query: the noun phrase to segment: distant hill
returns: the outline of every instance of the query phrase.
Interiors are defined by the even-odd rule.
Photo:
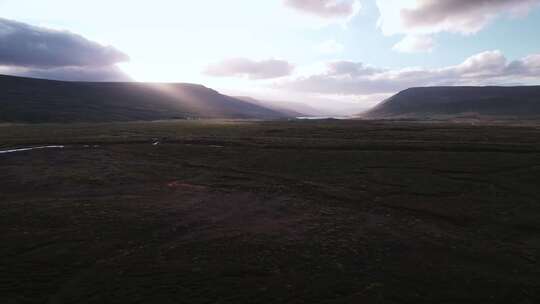
[[[53,122],[94,122],[202,118],[241,118],[274,119],[288,116],[283,113],[221,94],[202,85],[190,84],[117,83],[95,82],[68,82],[6,76],[0,75],[0,122],[28,122],[32,123]]]
[[[520,86],[516,87],[434,87],[412,88],[403,91],[387,99],[368,112],[361,115],[369,118],[427,118],[440,116],[447,117],[454,117],[466,115],[475,116],[515,117],[540,117],[540,86]]]
[[[329,115],[325,111],[318,109],[306,104],[298,102],[277,101],[265,100],[261,100],[250,97],[242,96],[236,96],[235,98],[243,100],[247,102],[269,108],[282,113],[286,114],[290,116],[298,117],[305,116],[322,116]]]
[[[294,117],[305,116],[305,114],[286,107],[280,106],[282,105],[277,105],[274,103],[259,100],[251,97],[243,96],[235,96],[234,98],[256,105],[268,108],[273,110],[284,114],[290,117]]]

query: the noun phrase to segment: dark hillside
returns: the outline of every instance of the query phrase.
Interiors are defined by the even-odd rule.
[[[250,118],[271,119],[287,116],[286,114],[224,95],[201,85],[180,83],[176,84],[122,83],[86,82],[66,82],[24,78],[0,75],[0,122],[30,122],[34,123],[49,122],[95,122],[172,119],[177,118]]]
[[[523,117],[540,116],[540,86],[521,86],[519,87],[434,87],[412,88],[403,91],[384,101],[373,109],[364,115],[368,117],[378,118],[406,117],[417,118],[431,117],[439,115],[454,116],[465,114],[514,117]]]

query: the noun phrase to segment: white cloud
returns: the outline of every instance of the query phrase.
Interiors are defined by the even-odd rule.
[[[341,76],[345,75],[351,77],[367,76],[376,74],[382,72],[383,70],[372,67],[364,64],[351,61],[333,61],[326,64],[327,69],[326,70],[326,74],[332,76]]]
[[[286,61],[273,59],[257,61],[255,61],[245,58],[231,58],[208,66],[204,72],[207,75],[217,77],[246,77],[253,80],[276,78],[290,75],[294,69],[293,65]]]
[[[397,51],[406,53],[423,52],[430,52],[434,49],[435,45],[434,39],[432,37],[423,35],[407,35],[399,42],[393,46],[393,49]]]
[[[379,25],[385,35],[391,35],[400,33],[409,34],[425,34],[441,32],[445,31],[450,32],[466,34],[472,34],[478,32],[500,15],[523,15],[527,13],[534,7],[540,3],[540,0],[426,0],[377,0],[377,4],[380,10],[381,14]]]
[[[422,31],[433,31],[437,32],[441,31],[456,32],[466,34],[476,33],[482,29],[494,19],[501,14],[523,14],[529,11],[533,6],[537,5],[540,1],[536,0],[477,0],[473,1],[469,0],[418,0],[416,8],[406,8],[401,11],[401,18],[404,25],[407,29],[416,29]]]
[[[535,54],[527,56],[525,58],[520,61],[518,61],[519,65],[520,66],[522,71],[526,71],[531,75],[540,75],[540,54]]]
[[[384,35],[389,36],[399,34],[403,34],[407,36],[393,48],[398,51],[411,52],[434,47],[434,41],[426,37],[430,35],[442,32],[447,32],[468,35],[477,33],[491,23],[500,16],[523,16],[540,4],[540,0],[411,0],[376,0],[380,13],[378,25]]]
[[[337,54],[343,52],[344,49],[344,45],[334,40],[327,40],[317,46],[316,49],[319,52],[325,54]]]
[[[277,83],[275,86],[295,91],[323,94],[358,95],[366,95],[392,93],[411,87],[422,86],[459,85],[484,85],[514,83],[521,83],[525,84],[536,83],[540,81],[540,54],[530,55],[522,59],[514,61],[508,61],[500,51],[495,50],[481,53],[469,57],[460,64],[441,68],[431,69],[414,67],[401,69],[384,69],[367,66],[361,63],[346,61],[328,63],[325,72],[289,79]]]
[[[347,19],[355,15],[360,10],[360,2],[355,0],[284,0],[284,4],[287,6],[305,13],[327,19]]]

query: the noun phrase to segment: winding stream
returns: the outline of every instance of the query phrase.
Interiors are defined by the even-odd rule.
[[[35,150],[44,149],[61,149],[65,147],[66,146],[60,145],[50,145],[48,146],[41,146],[33,147],[21,148],[4,150],[0,150],[0,154],[14,153],[19,152]]]

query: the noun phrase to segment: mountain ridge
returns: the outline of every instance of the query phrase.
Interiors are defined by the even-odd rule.
[[[481,87],[473,86],[443,86],[439,87],[415,87],[404,90],[383,101],[372,109],[360,115],[369,118],[394,118],[398,117],[411,118],[426,118],[440,116],[453,116],[470,115],[504,117],[525,117],[540,116],[540,86],[485,86]]]
[[[287,114],[254,104],[222,94],[217,91],[200,84],[184,83],[149,83],[127,82],[93,82],[63,81],[0,75],[0,122],[42,123],[47,122],[98,122],[200,118],[235,118],[258,119],[274,119],[288,117]]]

